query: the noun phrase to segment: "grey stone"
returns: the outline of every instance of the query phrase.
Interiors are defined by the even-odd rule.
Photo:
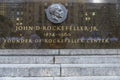
[[[4,49],[6,50],[1,49],[0,51],[0,55],[6,55],[4,56],[8,55],[12,55],[10,56],[17,55],[17,56],[20,55],[33,55],[31,56],[36,55],[58,55],[58,50],[54,49]]]
[[[60,65],[54,64],[42,64],[44,65],[39,65],[35,67],[31,67],[30,70],[30,74],[29,72],[30,76],[35,77],[51,77],[60,76]]]
[[[115,55],[119,54],[117,53],[117,49],[91,49],[92,53],[92,54],[96,55],[94,54],[102,54],[106,55],[110,54],[111,56],[111,54]]]
[[[39,76],[46,77],[55,77],[60,76],[60,67],[42,67],[40,68],[31,68],[30,71],[30,76],[35,77],[41,77]]]
[[[87,54],[91,54],[91,49],[61,49],[60,51],[60,55],[78,55]]]
[[[64,68],[62,71],[62,77],[65,77],[70,76],[68,77],[73,76],[78,76],[76,77],[81,76],[92,76],[93,75],[93,71],[92,68]]]
[[[93,76],[97,76],[95,75],[100,76],[105,76],[103,75],[108,76],[120,76],[120,67],[110,67],[98,68],[98,67],[94,69],[94,73]],[[99,72],[98,73],[98,71],[99,71]]]
[[[116,55],[117,53],[117,49],[61,49],[60,52],[61,55],[90,55],[90,54],[94,55],[98,54],[96,55],[101,54],[99,55],[103,54],[106,55],[111,54],[109,55],[113,54]]]
[[[0,77],[0,80],[53,80],[53,78],[51,77]]]
[[[46,77],[44,76],[48,77],[59,76],[60,74],[60,65],[50,64],[0,64],[0,77],[34,77],[38,76],[41,77],[43,76]]]
[[[120,54],[120,49],[118,49],[118,54]]]
[[[118,76],[86,76],[84,77],[54,77],[56,78],[50,77],[0,77],[0,80],[120,80],[120,77]]]
[[[55,63],[64,64],[96,64],[109,63],[119,64],[120,62],[120,56],[112,56],[108,55],[110,56],[56,56],[55,59]]]
[[[0,56],[0,64],[44,64],[53,63],[53,57],[51,56]]]
[[[60,49],[60,54],[59,51],[56,49],[22,49],[16,50],[18,49],[11,49],[13,50],[8,49],[2,50],[1,48],[0,53],[0,55],[3,55],[1,56],[6,55],[4,56],[9,55],[15,55],[13,56],[17,55],[15,56],[22,55],[43,55],[41,56],[46,55],[44,56],[48,55],[46,56],[51,55],[60,55],[58,54],[63,55],[70,55],[68,56],[73,55],[88,55],[93,54],[91,55],[95,54],[93,55],[98,54],[105,54],[103,55],[107,54],[105,55],[111,54],[115,54],[113,55],[120,53],[120,51],[116,49]]]
[[[60,67],[60,65],[58,64],[0,64],[0,68],[32,68],[45,67],[45,68],[48,67],[54,67],[52,68],[56,67]]]
[[[64,64],[60,65],[62,66],[62,75],[61,73],[62,77],[66,77],[70,76],[68,77],[73,76],[112,76],[112,75],[116,76],[120,76],[120,65],[118,64],[73,64],[75,65],[71,64]]]
[[[40,63],[45,64],[49,64],[47,63],[51,64],[54,63],[53,58],[53,56],[42,56],[37,58],[36,59],[36,63],[38,64],[42,64]]]
[[[53,80],[120,80],[120,77],[118,76],[86,76],[84,77],[55,77],[55,79]]]
[[[118,76],[87,76],[83,77],[56,77],[53,79],[53,77],[1,77],[0,80],[116,80],[120,80],[120,77]]]
[[[29,75],[29,70],[25,68],[8,68],[10,67],[6,68],[2,67],[4,68],[0,68],[0,77],[17,77],[15,76],[20,77],[28,77]]]

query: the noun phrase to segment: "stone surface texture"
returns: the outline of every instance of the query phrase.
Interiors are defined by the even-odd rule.
[[[0,50],[0,80],[120,80],[120,49],[39,49],[41,50],[33,49],[18,50],[12,49],[14,50],[7,49],[5,50]]]

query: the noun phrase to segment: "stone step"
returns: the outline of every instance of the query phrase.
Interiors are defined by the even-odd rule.
[[[55,77],[54,80],[120,80],[120,77],[118,76],[87,76],[83,77]]]
[[[120,49],[61,49],[60,51],[60,55],[72,55],[76,56],[81,55],[116,55],[120,54],[119,50],[120,52]]]
[[[111,55],[106,56],[108,55],[104,56],[99,56],[95,55],[97,56],[56,56],[55,59],[55,63],[58,64],[107,64],[105,63],[109,64],[107,63],[112,64],[110,63],[116,64],[120,64],[120,56],[119,55],[115,56],[113,55],[109,56]]]
[[[104,56],[102,56],[98,55],[100,56],[54,56],[56,57],[52,56],[0,56],[0,64],[55,64],[53,63],[58,64],[112,64],[112,63],[116,64],[120,64],[120,55],[116,55],[115,57],[115,55],[107,56],[108,55]]]
[[[81,76],[120,76],[120,64],[61,64],[61,76],[63,77],[65,77],[78,76],[76,77]]]
[[[120,80],[120,77],[118,76],[86,76],[84,77],[13,77],[15,78],[11,77],[0,77],[0,80]]]
[[[0,56],[0,64],[53,64],[53,56]]]
[[[0,80],[53,80],[53,77],[18,77],[12,78],[14,77],[0,77]]]
[[[23,56],[21,55],[26,56],[26,55],[29,56],[33,56],[38,55],[36,56],[40,55],[44,56],[45,54],[45,56],[52,55],[58,55],[58,50],[54,49],[0,49],[0,56],[9,56],[7,55],[14,56]]]
[[[55,77],[60,76],[60,65],[52,64],[0,64],[0,77]]]
[[[120,76],[120,64],[0,64],[0,77],[73,77],[88,76]]]
[[[9,56],[7,55],[13,56],[14,54],[14,56],[18,55],[16,56],[20,55],[18,56],[27,55],[28,56],[33,55],[31,56],[35,55],[33,56],[37,55],[38,57],[38,55],[42,56],[40,55],[44,56],[45,55],[46,56],[51,55],[49,56],[53,55],[51,56],[60,55],[64,55],[65,57],[65,55],[69,56],[72,55],[76,56],[81,55],[119,55],[120,53],[120,49],[59,49],[61,50],[55,49],[22,49],[16,50],[18,49],[11,49],[13,50],[9,49],[4,49],[6,50],[1,49],[0,52],[0,56],[5,56],[3,55],[7,56],[5,55]]]

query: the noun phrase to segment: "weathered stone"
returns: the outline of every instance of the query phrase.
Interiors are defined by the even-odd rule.
[[[58,65],[52,66],[54,65],[48,66],[50,65],[47,65],[43,67],[38,68],[40,67],[36,68],[31,68],[30,71],[30,76],[35,77],[41,77],[39,76],[46,77],[55,77],[60,76],[60,66]]]
[[[118,54],[120,54],[120,49],[118,49]]]
[[[1,77],[0,80],[120,80],[120,77],[118,76],[86,76],[84,77],[54,77],[56,78],[50,77]]]
[[[120,76],[120,67],[106,67],[102,68],[98,68],[94,69],[94,74],[92,75],[94,75],[97,76],[95,75],[100,76],[105,76],[103,75],[107,76],[105,75],[110,76]],[[98,71],[99,71],[99,72],[98,73]]]
[[[29,75],[29,70],[25,68],[9,68],[11,67],[6,68],[2,67],[4,68],[0,68],[0,77],[17,77],[15,76],[20,77],[28,77]]]
[[[120,62],[120,56],[56,56],[55,59],[55,63],[66,64],[97,64],[110,63],[119,64]]]
[[[58,50],[54,50],[56,49],[52,50],[54,49],[18,49],[20,50],[14,49],[9,50],[11,49],[6,49],[4,50],[0,50],[0,55],[58,55]]]
[[[102,54],[106,55],[111,54],[109,55],[113,54],[114,55],[118,54],[117,51],[117,49],[91,49],[92,53],[92,54],[96,55],[97,54]]]
[[[0,64],[46,64],[53,63],[53,57],[51,56],[0,56]]]
[[[94,55],[98,54],[102,55],[100,54],[105,54],[103,55],[108,54],[115,54],[113,55],[117,54],[117,49],[70,49],[66,50],[65,48],[65,50],[61,49],[60,52],[61,55],[88,55],[93,54],[91,55],[95,54]]]
[[[62,67],[62,74],[60,74],[64,77],[65,76],[66,77],[70,76],[68,77],[73,76],[112,76],[112,75],[116,76],[120,76],[120,65],[116,64],[73,64],[75,65],[71,64],[63,64],[61,65]]]
[[[78,55],[87,54],[91,54],[91,49],[61,49],[60,51],[60,55]]]
[[[59,76],[60,74],[60,65],[50,64],[1,64],[0,67],[0,77],[34,77],[38,76],[41,77],[43,76],[46,77],[44,76],[48,77]]]
[[[0,80],[53,80],[53,78],[51,77],[13,77],[15,78],[11,77],[1,77]]]
[[[53,80],[120,80],[120,77],[118,76],[86,76],[84,77],[55,77],[55,79]]]

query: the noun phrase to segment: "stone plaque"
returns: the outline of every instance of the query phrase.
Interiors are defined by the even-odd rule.
[[[118,0],[83,0],[33,0],[2,0],[0,2],[0,48],[3,49],[119,49],[120,47],[120,1]]]

